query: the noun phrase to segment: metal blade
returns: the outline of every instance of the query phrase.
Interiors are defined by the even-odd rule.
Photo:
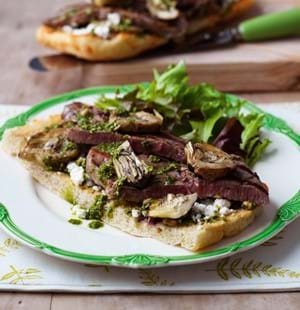
[[[70,55],[60,54],[54,54],[52,55],[36,57],[32,58],[29,62],[29,67],[35,71],[45,72],[50,71],[62,69],[75,68],[73,67],[81,66],[87,62],[79,59]]]

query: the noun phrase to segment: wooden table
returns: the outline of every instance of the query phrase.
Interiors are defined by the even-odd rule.
[[[33,39],[35,29],[41,20],[61,6],[63,1],[59,0],[44,1],[38,0],[21,1],[17,0],[1,1],[0,20],[0,39],[1,45],[0,49],[1,63],[0,86],[0,104],[34,104],[50,96],[81,87],[83,83],[83,71],[79,68],[62,72],[53,72],[45,74],[32,72],[27,65],[28,61],[32,56],[42,54],[46,51],[37,45]],[[107,295],[65,294],[50,293],[44,294],[20,293],[8,293],[2,292],[0,296],[0,309],[63,309],[84,309],[88,310],[93,309],[162,309],[238,309],[245,308],[249,310],[254,309],[278,309],[285,310],[300,309],[300,293],[224,294],[215,295],[211,294],[187,295],[137,295],[133,294],[127,295],[123,294]],[[291,92],[289,93],[279,93],[241,94],[256,102],[300,101],[300,92]],[[65,0],[64,3],[71,3],[75,0]]]

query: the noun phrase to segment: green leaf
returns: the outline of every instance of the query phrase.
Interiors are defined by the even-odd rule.
[[[265,139],[262,141],[258,141],[258,142],[255,147],[252,151],[251,154],[246,157],[246,161],[247,163],[250,167],[254,165],[262,156],[268,146],[269,146],[271,142],[269,139]]]
[[[156,110],[161,113],[166,117],[172,118],[176,118],[177,112],[180,106],[180,102],[179,98],[183,95],[186,90],[188,86],[188,79],[185,66],[183,62],[179,62],[176,66],[172,66],[167,69],[164,73],[160,75],[157,71],[154,71],[154,79],[148,87],[144,87],[143,85],[139,85],[137,93],[136,98],[143,101],[151,103]]]
[[[212,132],[217,122],[217,121],[221,119],[224,113],[220,110],[218,110],[206,120],[204,121],[190,121],[190,124],[193,130],[192,133],[193,136],[192,140],[195,142],[208,142],[212,135]]]
[[[101,110],[115,110],[119,112],[123,112],[125,111],[125,107],[124,106],[120,100],[116,98],[108,98],[107,96],[101,95],[97,100],[95,104],[96,107]]]
[[[242,134],[242,138],[241,149],[246,152],[246,163],[250,166],[252,166],[259,160],[266,149],[271,142],[269,139],[260,140],[260,130],[263,124],[264,118],[264,114],[260,113],[253,113],[246,115],[241,115],[240,120],[245,129]]]

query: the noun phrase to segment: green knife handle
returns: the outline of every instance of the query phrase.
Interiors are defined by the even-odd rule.
[[[246,41],[256,41],[272,39],[280,38],[300,34],[300,7],[298,7],[287,11],[269,14],[260,16],[243,22],[238,26],[239,32],[242,38]]]

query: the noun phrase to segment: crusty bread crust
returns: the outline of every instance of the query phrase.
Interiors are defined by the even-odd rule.
[[[106,61],[119,60],[133,57],[149,50],[153,49],[166,43],[165,39],[161,37],[152,35],[145,35],[141,36],[131,33],[119,33],[115,35],[110,39],[102,39],[91,34],[78,36],[66,33],[60,30],[52,28],[45,25],[43,25],[38,28],[37,35],[37,40],[44,46],[88,60],[93,61]]]
[[[113,210],[113,216],[105,216],[103,221],[108,224],[132,235],[144,237],[151,237],[171,245],[183,247],[191,251],[198,251],[203,248],[216,243],[226,237],[233,236],[241,232],[252,222],[262,209],[261,207],[253,210],[240,210],[234,213],[227,215],[224,220],[219,220],[213,223],[199,224],[195,224],[183,226],[171,227],[162,224],[150,225],[145,222],[138,222],[132,217],[127,215],[126,210],[123,205],[118,205]],[[33,162],[21,160],[22,163],[33,177],[41,184],[54,193],[66,199],[66,196],[71,194],[76,203],[87,208],[92,205],[97,194],[94,190],[74,185],[66,173],[46,171],[43,167]],[[1,144],[1,148],[10,155],[17,156],[20,151],[24,146],[28,137],[40,131],[47,126],[60,122],[60,116],[56,115],[43,120],[37,120],[33,121],[27,125],[5,131]]]
[[[154,35],[147,34],[142,36],[131,33],[119,33],[108,39],[102,39],[91,34],[76,36],[48,26],[43,25],[38,28],[36,36],[38,42],[47,47],[55,49],[61,52],[66,53],[91,61],[105,61],[120,60],[133,57],[143,53],[144,52],[158,47],[167,43],[165,38]],[[233,7],[225,14],[213,15],[197,20],[196,19],[190,23],[188,33],[192,34],[200,31],[204,29],[212,27],[222,22],[230,20],[240,15],[248,9],[254,1],[252,0],[241,0],[231,6]]]

